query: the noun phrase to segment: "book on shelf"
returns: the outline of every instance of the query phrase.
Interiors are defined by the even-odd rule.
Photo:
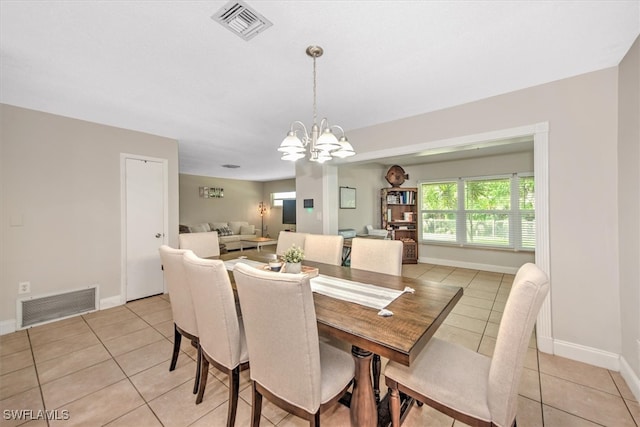
[[[415,204],[415,191],[395,191],[387,194],[387,203],[392,204]]]

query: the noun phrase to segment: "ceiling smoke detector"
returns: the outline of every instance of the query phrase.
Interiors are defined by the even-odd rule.
[[[226,28],[245,40],[249,40],[261,32],[273,25],[270,21],[243,2],[239,0],[233,1],[229,2],[211,17],[213,20],[217,21]]]

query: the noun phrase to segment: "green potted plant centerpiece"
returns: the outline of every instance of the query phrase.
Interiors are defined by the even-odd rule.
[[[304,258],[304,252],[302,248],[293,245],[283,254],[283,260],[285,263],[285,272],[290,273],[301,273],[301,263]]]

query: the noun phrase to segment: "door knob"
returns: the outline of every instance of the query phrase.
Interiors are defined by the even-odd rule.
[[[163,235],[161,233],[157,233],[155,236],[157,238],[159,238]]]

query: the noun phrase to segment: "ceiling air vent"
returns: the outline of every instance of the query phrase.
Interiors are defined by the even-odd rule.
[[[272,23],[253,9],[243,2],[239,1],[230,1],[211,17],[225,27],[245,40],[249,40],[272,25]]]

